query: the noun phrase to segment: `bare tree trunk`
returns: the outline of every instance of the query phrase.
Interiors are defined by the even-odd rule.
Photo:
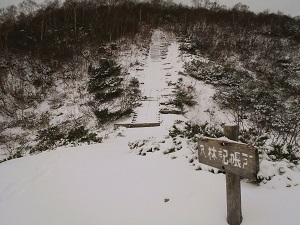
[[[75,37],[77,34],[77,15],[76,8],[74,8],[74,31]]]

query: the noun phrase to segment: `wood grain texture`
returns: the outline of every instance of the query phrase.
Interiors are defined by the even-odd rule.
[[[226,171],[226,184],[227,206],[227,221],[229,225],[240,225],[242,222],[242,215],[241,196],[240,175],[236,174]],[[228,138],[232,140],[237,141],[238,139],[238,133],[239,129],[237,125],[232,125],[234,126],[224,126],[224,135]]]
[[[258,155],[258,151],[255,147],[246,144],[228,141],[220,139],[208,138],[203,138],[198,141],[198,156],[199,162],[225,171],[231,173],[241,176],[241,177],[256,180],[257,174],[259,170]]]
[[[227,204],[227,220],[228,224],[233,225],[240,225],[242,221],[242,217],[241,196],[240,176],[234,174],[226,173],[226,184]]]

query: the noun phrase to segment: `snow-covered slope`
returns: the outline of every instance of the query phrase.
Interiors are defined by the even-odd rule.
[[[62,224],[67,225],[97,224],[110,225],[138,225],[142,224],[157,225],[180,225],[185,224],[226,225],[226,211],[225,178],[223,174],[214,174],[204,171],[197,171],[190,167],[185,157],[179,157],[173,160],[160,152],[151,153],[145,157],[136,155],[127,146],[128,140],[138,136],[142,133],[159,135],[162,131],[158,128],[147,128],[129,129],[123,132],[124,137],[113,138],[105,143],[66,149],[62,148],[57,150],[10,161],[0,164],[0,206],[1,224],[10,225],[58,225]],[[300,219],[298,208],[300,197],[300,191],[299,187],[288,189],[268,189],[242,182],[242,189],[243,225],[273,225],[298,224]]]
[[[71,148],[61,147],[56,150],[12,160],[0,164],[0,220],[2,225],[74,225],[79,224],[96,225],[177,225],[187,224],[220,225],[226,225],[226,203],[225,176],[221,174],[215,174],[202,170],[197,170],[197,162],[190,163],[194,160],[195,152],[183,138],[175,141],[168,136],[169,130],[175,122],[191,120],[213,123],[231,122],[229,117],[220,110],[211,98],[214,92],[213,88],[190,78],[178,75],[184,61],[189,56],[179,55],[178,46],[173,37],[158,30],[159,37],[165,37],[168,44],[166,52],[157,61],[151,59],[151,55],[145,58],[139,58],[140,64],[129,69],[130,76],[138,78],[143,85],[145,96],[149,97],[151,90],[155,89],[155,97],[161,101],[166,97],[172,98],[172,88],[167,89],[168,84],[176,82],[182,77],[184,83],[193,83],[198,93],[198,104],[184,115],[160,114],[161,125],[156,127],[130,128],[119,127],[115,130],[106,130],[107,136],[103,143]],[[292,176],[296,183],[289,188],[284,188],[287,177],[278,177],[269,185],[258,186],[242,181],[242,197],[243,225],[275,225],[298,224],[300,220],[298,209],[300,198],[300,187],[296,186],[299,173],[293,172]],[[277,165],[265,164],[264,172],[271,172],[278,169]],[[153,43],[159,42],[163,39],[154,39]],[[140,148],[132,148],[136,142]],[[176,150],[171,153],[170,149]]]

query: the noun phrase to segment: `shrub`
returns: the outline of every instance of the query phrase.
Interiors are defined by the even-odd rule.
[[[102,103],[113,100],[113,99],[121,96],[123,92],[124,91],[120,88],[115,88],[113,89],[108,92],[100,93],[96,93],[95,96],[95,100],[100,101],[98,102]]]
[[[110,112],[108,108],[106,108],[102,110],[97,110],[94,112],[100,126],[108,122],[110,122],[118,119],[122,117],[123,116],[131,114],[133,111],[133,109],[132,108],[128,108],[124,110],[118,110],[114,112]]]
[[[195,79],[200,80],[208,84],[211,84],[217,86],[227,86],[229,87],[234,86],[238,86],[242,83],[247,83],[251,81],[252,83],[253,79],[251,76],[247,71],[243,71],[228,67],[224,67],[216,64],[203,62],[199,60],[192,60],[192,61],[184,64],[184,66],[185,74],[195,78]]]
[[[73,143],[78,142],[91,144],[89,143],[94,142],[99,143],[103,140],[102,139],[97,137],[97,134],[93,133],[90,133],[88,129],[87,129],[83,126],[82,126],[71,129],[68,133],[66,139],[66,143]]]
[[[184,105],[191,107],[195,105],[196,105],[195,96],[195,88],[191,85],[184,85],[182,81],[182,79],[179,79],[176,86],[177,87],[176,89],[175,98],[171,103],[183,110]]]
[[[264,147],[266,143],[270,138],[270,135],[266,133],[260,133],[262,132],[257,129],[253,128],[251,128],[247,130],[240,130],[239,133],[239,141],[243,142],[244,143],[251,144],[257,147]]]
[[[169,131],[169,136],[173,138],[177,136],[184,137],[196,141],[200,134],[201,135],[206,137],[217,138],[224,136],[222,131],[219,129],[215,127],[210,127],[208,122],[207,122],[203,124],[197,124],[190,122],[185,122],[183,128],[179,128],[182,124],[183,123],[178,124],[178,123],[173,125],[173,126]]]
[[[300,163],[298,162],[299,158],[295,155],[296,151],[294,150],[293,146],[289,145],[279,144],[273,144],[272,149],[269,153],[268,151],[268,155],[272,155],[275,156],[276,160],[288,159],[290,161],[296,164]]]
[[[90,93],[94,93],[99,91],[103,91],[104,88],[111,87],[115,87],[119,85],[123,79],[119,77],[121,72],[121,68],[114,60],[108,59],[100,59],[98,67],[93,67],[90,65],[88,69],[88,73],[90,77],[90,78],[88,86],[88,90]]]
[[[127,96],[126,96],[129,103],[129,107],[135,107],[137,106],[137,102],[141,99],[141,90],[139,89],[140,85],[139,80],[135,77],[134,77],[130,79],[128,87],[126,90],[127,94]]]
[[[38,140],[43,143],[47,143],[47,145],[52,146],[58,141],[59,141],[64,138],[64,134],[61,130],[60,127],[56,126],[52,126],[52,127],[38,131],[37,140]]]
[[[12,155],[11,155],[8,157],[4,159],[0,160],[0,163],[5,162],[9,160],[23,157],[22,150],[18,150]]]
[[[80,141],[82,137],[84,137],[88,134],[88,130],[85,129],[84,126],[79,126],[81,127],[71,129],[68,133],[67,137],[66,138],[67,141],[69,142],[73,142],[77,140],[79,140]]]
[[[134,77],[132,78],[131,78],[129,82],[129,86],[132,87],[139,88],[140,84],[138,78]]]
[[[58,146],[61,146],[69,144],[87,143],[89,144],[93,142],[96,143],[100,143],[102,140],[102,138],[97,137],[97,134],[91,132],[83,126],[76,127],[66,131],[61,127],[57,126],[53,126],[46,129],[38,131],[38,134],[36,139],[38,143],[37,144],[37,145],[31,148],[30,153],[33,153],[40,152],[52,149]]]

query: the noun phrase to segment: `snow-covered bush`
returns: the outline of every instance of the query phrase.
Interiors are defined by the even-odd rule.
[[[97,110],[94,112],[96,117],[98,121],[98,125],[100,126],[108,122],[110,122],[118,119],[124,116],[129,115],[133,112],[133,109],[131,108],[129,108],[125,110],[110,111],[108,108],[105,108],[101,110]]]
[[[88,89],[90,93],[103,93],[104,90],[108,88],[114,88],[120,85],[123,79],[123,78],[119,77],[121,73],[121,67],[113,60],[104,58],[99,61],[99,65],[97,67],[89,66],[88,71],[90,78],[88,86]]]
[[[132,150],[137,151],[135,152],[139,155],[145,156],[147,153],[152,152],[159,151],[160,149],[160,143],[162,143],[161,141],[157,141],[155,138],[151,137],[150,138],[139,140],[131,142],[128,143],[129,148]]]
[[[30,153],[38,153],[43,151],[50,150],[56,147],[70,144],[72,145],[76,145],[80,143],[98,143],[102,142],[102,138],[101,137],[97,137],[96,133],[91,132],[83,126],[73,127],[69,128],[69,129],[65,126],[61,125],[61,126],[56,125],[58,126],[52,126],[46,129],[45,129],[38,131],[37,138],[36,137],[37,144],[31,148]]]
[[[4,158],[0,160],[0,163],[5,161],[17,158],[23,157],[24,153],[28,148],[28,143],[29,141],[25,133],[13,134],[15,133],[6,133],[5,135],[1,135],[0,133],[0,148],[4,157]]]
[[[215,127],[210,127],[208,122],[207,122],[203,124],[196,124],[189,121],[187,122],[177,121],[179,122],[175,123],[169,131],[169,136],[173,138],[179,136],[179,137],[191,139],[196,142],[198,138],[196,137],[202,136],[216,138],[221,137],[223,136],[223,132],[219,129]]]
[[[178,79],[177,84],[176,82],[175,96],[174,101],[173,99],[171,103],[182,110],[183,110],[184,106],[185,105],[191,107],[195,105],[196,104],[195,97],[196,99],[195,92],[195,88],[191,85],[185,85],[181,79]]]
[[[122,101],[123,108],[131,109],[139,105],[139,101],[141,100],[142,95],[141,93],[139,80],[135,77],[134,77],[129,80],[128,84],[125,84],[124,89],[124,95]]]
[[[237,86],[242,83],[252,82],[253,80],[252,76],[246,71],[239,70],[229,67],[224,67],[211,62],[205,62],[198,60],[193,60],[189,62],[185,62],[184,67],[184,74],[188,75],[204,82],[210,84],[217,86]]]
[[[297,72],[300,69],[298,64],[289,59],[281,59],[276,62],[278,72],[261,73],[259,77],[254,75],[247,71],[224,67],[210,62],[204,62],[197,59],[185,64],[185,69],[184,74],[189,75],[208,84],[214,85],[217,90],[213,98],[221,107],[230,111],[234,118],[236,123],[240,125],[241,132],[248,133],[250,136],[255,134],[250,132],[255,130],[258,134],[252,137],[253,140],[267,133],[269,134],[268,145],[274,150],[266,152],[274,159],[280,159],[285,158],[294,161],[298,158],[299,147],[300,116],[299,103],[299,94],[297,82],[291,82],[298,80],[299,76]]]
[[[133,112],[133,108],[136,106],[137,102],[140,98],[141,94],[139,87],[139,82],[137,78],[131,78],[127,84],[124,82],[124,78],[121,73],[122,69],[114,60],[104,58],[100,60],[98,67],[93,67],[90,65],[88,70],[89,78],[88,91],[94,95],[94,102],[91,103],[94,107],[94,113],[98,121],[98,125],[102,126],[102,125],[115,120],[123,116],[128,115]],[[112,102],[117,99],[120,99],[120,103],[117,105],[116,103],[113,107],[109,107],[103,104]]]

